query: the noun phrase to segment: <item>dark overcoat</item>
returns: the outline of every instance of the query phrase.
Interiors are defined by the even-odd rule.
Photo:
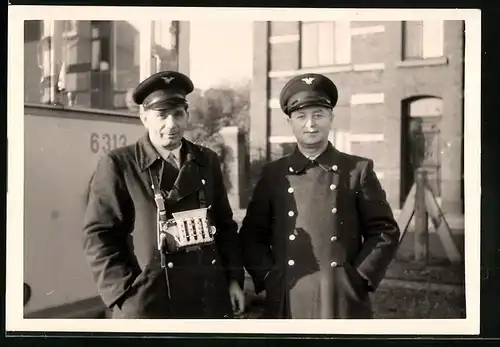
[[[84,250],[100,294],[105,304],[112,309],[114,318],[232,318],[232,309],[229,294],[229,281],[236,280],[243,286],[244,272],[236,226],[225,189],[219,160],[215,152],[183,139],[181,154],[182,165],[178,173],[161,158],[146,135],[136,143],[107,153],[99,161],[89,187],[88,202],[84,220],[83,235]],[[156,207],[149,170],[159,175],[161,189],[166,198],[167,212],[171,213],[201,207],[199,193],[203,188],[210,221],[217,228],[215,245],[195,251],[166,254],[167,267],[161,268],[160,253],[157,248],[156,221]],[[167,289],[169,283],[170,299]]]
[[[265,318],[327,318],[373,318],[369,292],[376,290],[397,250],[400,231],[387,201],[385,192],[375,174],[372,160],[339,152],[329,143],[327,149],[314,161],[310,161],[296,148],[292,154],[265,165],[248,208],[239,233],[242,241],[246,270],[251,274],[257,294],[265,289],[266,297]]]

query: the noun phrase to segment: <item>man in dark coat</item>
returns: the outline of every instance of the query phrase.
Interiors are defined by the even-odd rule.
[[[134,144],[107,153],[99,161],[90,185],[83,230],[84,250],[100,294],[105,304],[112,309],[114,318],[232,318],[234,311],[244,311],[244,297],[242,289],[244,280],[244,270],[237,230],[225,188],[219,160],[215,152],[186,140],[183,135],[188,123],[188,106],[185,98],[194,88],[191,80],[186,76],[177,72],[166,71],[155,74],[144,81],[136,88],[133,97],[135,102],[144,108],[141,119],[148,132]],[[172,213],[206,208],[208,218],[215,231],[215,243],[204,245],[198,249],[174,251],[168,248],[159,248],[157,225],[158,211],[163,211],[155,201],[157,195],[165,203],[167,219],[172,220]]]
[[[266,292],[264,318],[334,319],[353,318],[364,319],[373,317],[369,293],[376,290],[397,250],[400,232],[383,190],[375,174],[373,160],[340,152],[327,139],[332,126],[333,110],[338,98],[338,92],[334,83],[325,76],[317,74],[306,74],[294,78],[285,85],[280,96],[281,108],[286,115],[298,143],[293,153],[265,165],[255,189],[240,231],[244,253],[245,267],[253,279],[256,292]]]

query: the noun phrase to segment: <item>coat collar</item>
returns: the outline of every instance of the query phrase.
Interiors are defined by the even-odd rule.
[[[324,169],[328,171],[339,171],[339,167],[337,166],[339,154],[340,153],[329,141],[326,148],[316,159],[312,161],[317,163]],[[304,156],[296,144],[294,151],[289,158],[289,165],[290,163],[289,171],[296,174],[302,172],[311,161],[311,160]]]
[[[161,156],[151,142],[148,132],[137,141],[136,148],[136,157],[141,171],[147,170],[152,165],[156,162],[161,160]],[[182,140],[181,160],[182,159],[181,166],[194,160],[198,165],[202,166],[206,165],[207,161],[206,157],[198,146],[184,138]]]

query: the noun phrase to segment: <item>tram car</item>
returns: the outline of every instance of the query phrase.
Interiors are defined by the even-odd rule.
[[[97,112],[93,110],[78,109],[66,110],[51,106],[41,106],[25,105],[25,123],[24,224],[24,273],[25,317],[48,318],[99,317],[105,313],[105,307],[97,294],[90,270],[85,260],[82,245],[82,224],[88,184],[99,157],[106,152],[133,142],[144,133],[144,129],[138,117],[111,112]]]

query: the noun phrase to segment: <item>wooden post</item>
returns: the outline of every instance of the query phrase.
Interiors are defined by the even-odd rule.
[[[427,263],[428,259],[428,216],[426,207],[425,196],[426,178],[427,174],[425,170],[421,169],[416,169],[416,185],[415,208],[415,238],[414,242],[415,260],[418,262]]]

